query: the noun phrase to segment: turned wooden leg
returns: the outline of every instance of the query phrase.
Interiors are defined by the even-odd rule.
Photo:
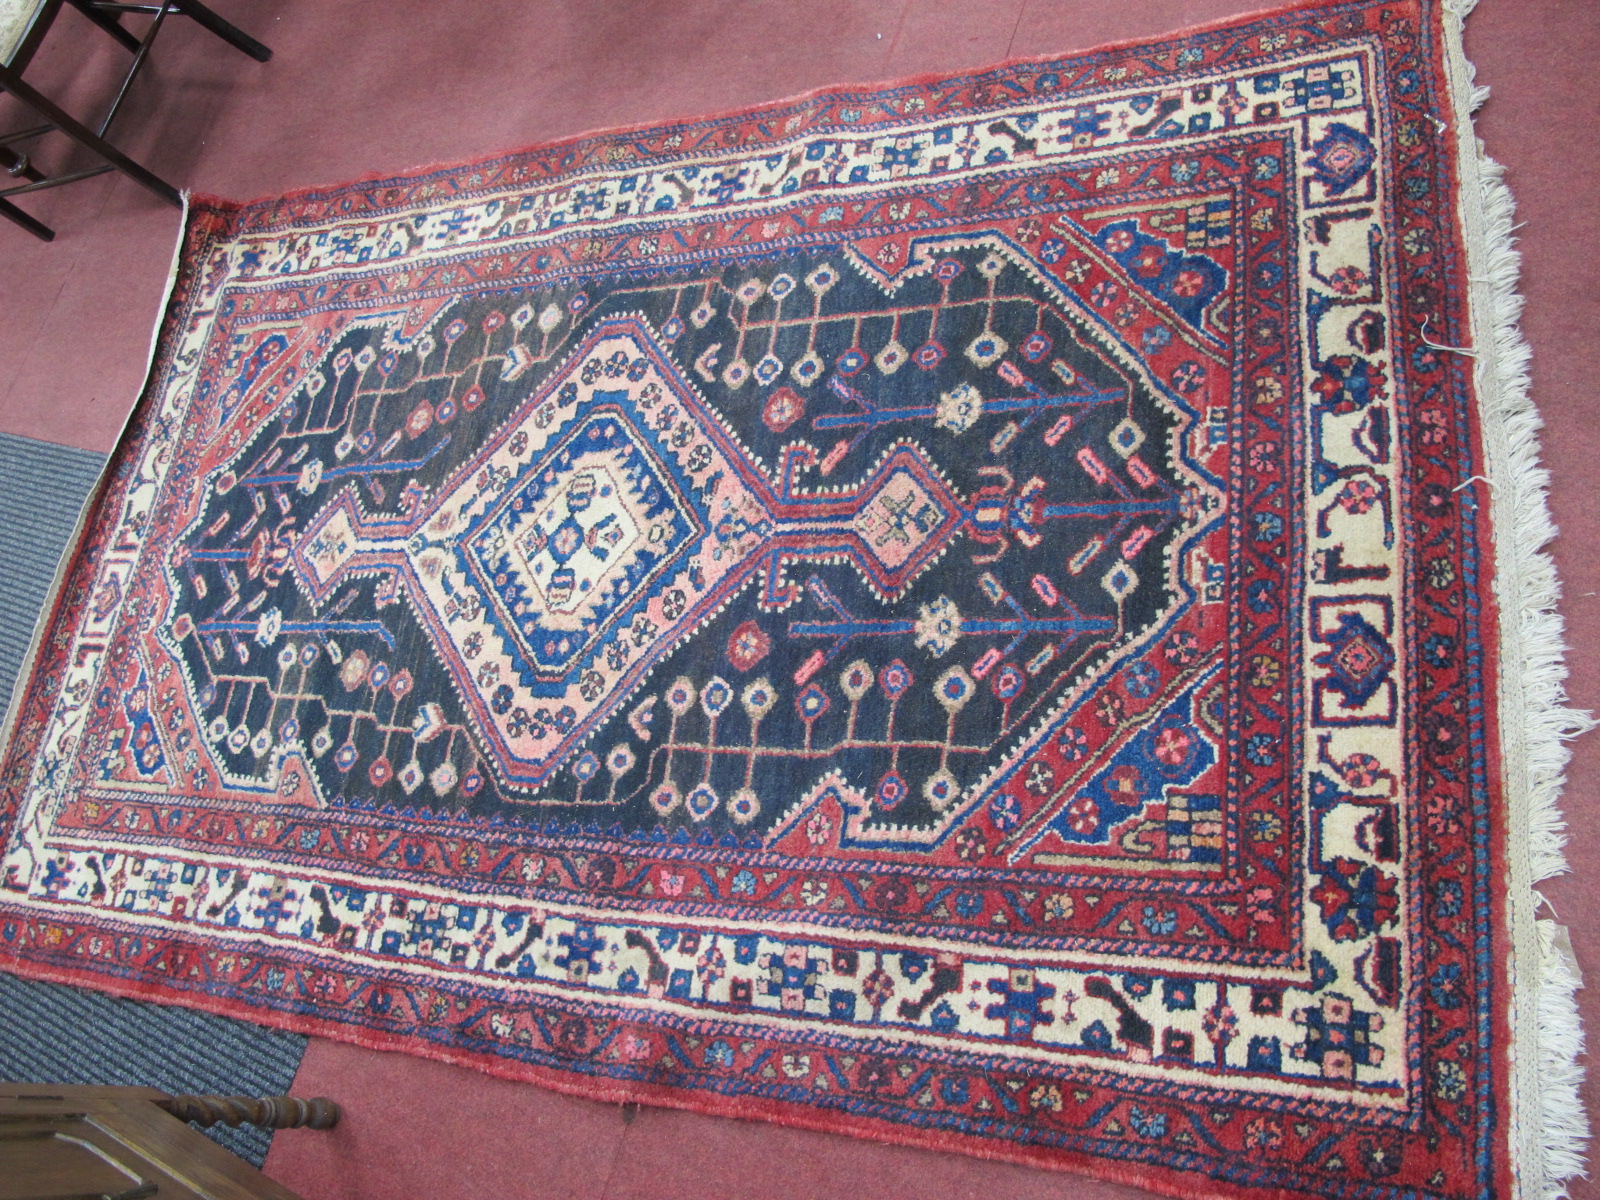
[[[278,1129],[304,1127],[319,1130],[334,1128],[339,1118],[339,1108],[334,1101],[321,1097],[307,1099],[285,1096],[256,1098],[239,1096],[172,1096],[155,1102],[177,1118],[204,1126],[222,1123],[232,1127],[249,1124]]]

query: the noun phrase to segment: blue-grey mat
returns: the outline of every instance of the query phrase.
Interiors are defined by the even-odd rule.
[[[58,561],[73,530],[80,508],[105,461],[101,454],[0,433],[0,708],[9,703],[13,683],[31,642],[34,624],[52,583]]]
[[[70,987],[26,981],[0,973],[0,1079],[25,1082],[144,1085],[175,1093],[275,1095],[287,1093],[305,1050],[305,1037],[203,1013],[122,999]],[[30,644],[34,626],[83,503],[104,461],[99,454],[0,433],[0,705],[9,704],[13,683]],[[208,1131],[217,1141],[259,1167],[270,1145],[270,1130],[216,1126]]]

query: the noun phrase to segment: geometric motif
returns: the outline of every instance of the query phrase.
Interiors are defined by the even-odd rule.
[[[0,765],[0,943],[8,968],[441,1057],[596,1097],[648,1100],[1080,1169],[1188,1195],[1510,1195],[1506,910],[1488,521],[1461,483],[1483,465],[1471,359],[1438,348],[1472,342],[1441,5],[1431,0],[1332,0],[1150,43],[651,127],[243,206],[197,201],[148,390],[66,573]]]

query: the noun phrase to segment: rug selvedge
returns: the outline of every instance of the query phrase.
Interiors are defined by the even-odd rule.
[[[600,1096],[634,1095],[1096,1170],[1171,1190],[1463,1196],[1507,1187],[1491,615],[1483,612],[1483,522],[1462,482],[1478,461],[1464,342],[1465,286],[1449,156],[1430,114],[1447,112],[1432,5],[1330,4],[1163,42],[580,141],[477,165],[246,206],[197,205],[154,379],[42,649],[6,764],[1,940],[17,967],[466,1059]]]

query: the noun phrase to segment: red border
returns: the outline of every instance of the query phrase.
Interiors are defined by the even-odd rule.
[[[121,997],[200,1011],[380,1051],[398,1052],[469,1068],[512,1081],[535,1084],[570,1096],[607,1103],[641,1103],[728,1118],[766,1121],[787,1126],[934,1151],[958,1152],[985,1159],[1077,1174],[1146,1189],[1185,1200],[1238,1200],[1243,1194],[1258,1200],[1305,1200],[1310,1192],[1272,1187],[1240,1189],[1222,1185],[1201,1172],[1178,1171],[1156,1166],[1133,1167],[1118,1161],[1050,1147],[1029,1146],[970,1135],[930,1130],[857,1117],[831,1109],[746,1097],[735,1099],[712,1091],[646,1083],[622,1085],[601,1076],[578,1075],[496,1056],[448,1048],[401,1035],[365,1030],[316,1017],[265,1010],[204,993],[168,993],[89,972],[48,967],[12,956],[5,968],[15,974],[40,981],[83,987]]]
[[[931,1149],[957,1150],[980,1157],[1040,1167],[1064,1168],[1181,1197],[1236,1198],[1243,1190],[1199,1174],[1151,1166],[1139,1167],[1066,1150],[1024,1146],[859,1118],[829,1109],[650,1084],[621,1084],[599,1077],[580,1076],[499,1057],[458,1050],[315,1017],[264,1010],[204,993],[175,993],[82,971],[29,962],[14,953],[7,955],[6,970],[23,977],[82,986],[115,995],[200,1010],[380,1050],[398,1050],[585,1097],[615,1102],[640,1101],[721,1116],[764,1119],[787,1125]],[[460,169],[615,135],[669,127],[672,121],[653,121],[584,132],[500,154],[395,173],[371,172],[340,185],[310,186],[240,204],[201,194],[195,197],[185,244],[233,227],[249,209],[330,194],[367,183],[412,181],[443,170]],[[1500,608],[1495,593],[1494,532],[1486,518],[1477,527],[1483,686],[1491,704],[1498,698]],[[1485,720],[1484,761],[1490,791],[1491,872],[1503,875],[1507,857],[1503,816],[1505,788],[1500,740],[1494,720]],[[1204,35],[1294,13],[1341,6],[1349,0],[1313,0],[1309,3],[1262,10],[1178,31],[1163,38],[1127,39],[1071,53],[1088,55],[1148,46],[1155,42]],[[1493,1037],[1500,1039],[1493,1068],[1502,1097],[1509,1075],[1512,1048],[1508,996],[1494,1005]],[[751,117],[844,90],[832,85],[771,102],[694,118],[698,122]],[[67,593],[76,572],[65,573],[29,659],[82,596]],[[1499,962],[1509,955],[1509,900],[1504,888],[1491,887],[1493,937]],[[955,75],[931,73],[890,81],[896,87],[978,76],[1012,66],[1057,61],[1061,54],[1010,59],[985,70]],[[1441,155],[1452,198],[1459,198],[1460,186],[1454,155]],[[1508,1154],[1496,1155],[1496,1185],[1507,1188],[1512,1174]],[[1474,461],[1482,461],[1482,424],[1472,421],[1470,446]],[[1290,1198],[1304,1192],[1265,1187],[1247,1189],[1251,1196]],[[1461,248],[1466,241],[1458,205],[1449,218]],[[1437,56],[1432,64],[1437,81],[1445,78]],[[1502,1118],[1501,1136],[1508,1136],[1509,1113]],[[19,706],[12,735],[24,722]],[[852,93],[883,85],[852,87]],[[1421,0],[1419,9],[1437,11]],[[175,315],[170,307],[163,325]]]
[[[1302,0],[1298,3],[1263,8],[1149,37],[1123,39],[1055,53],[1008,58],[980,68],[954,72],[930,72],[858,83],[824,85],[777,99],[743,107],[584,130],[542,142],[530,143],[468,159],[441,161],[390,172],[375,170],[335,184],[310,184],[277,194],[263,194],[241,202],[202,192],[189,192],[191,211],[199,209],[236,218],[250,210],[297,200],[326,197],[364,184],[415,181],[434,174],[480,167],[531,154],[649,131],[670,129],[690,122],[706,124],[753,117],[828,96],[844,96],[912,86],[975,79],[1014,68],[1147,47],[1164,42],[1187,39],[1301,12],[1348,6],[1351,0]]]

